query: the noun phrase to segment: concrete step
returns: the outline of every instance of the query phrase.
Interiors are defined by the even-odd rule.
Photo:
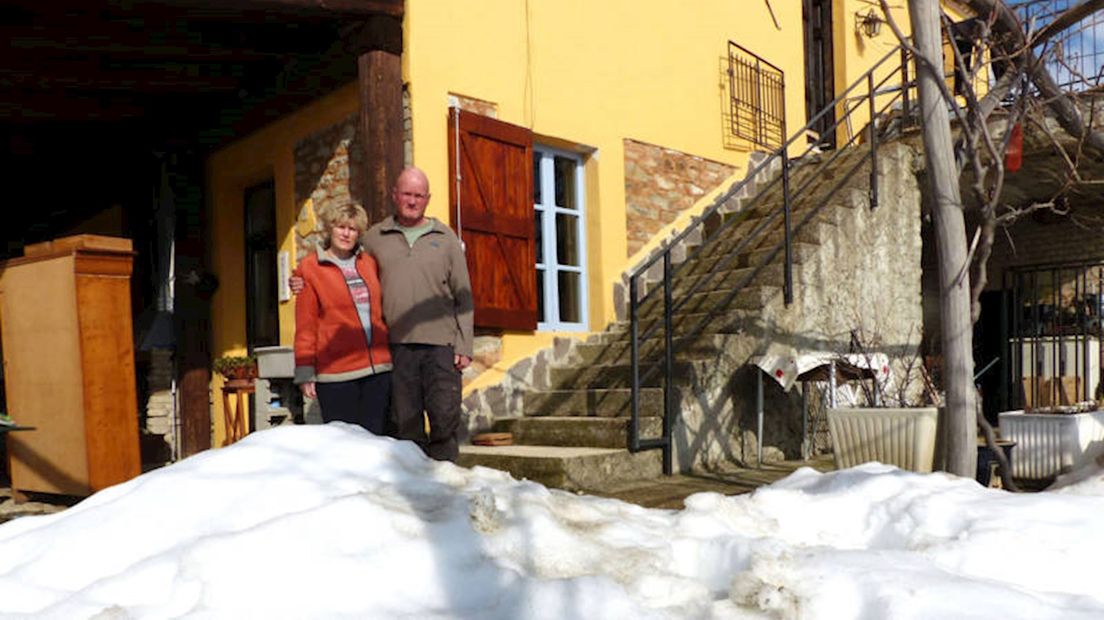
[[[508,432],[512,434],[514,445],[566,446],[620,449],[628,447],[630,421],[628,417],[603,418],[593,417],[569,417],[549,416],[547,417],[531,417],[501,418],[495,421],[492,429],[497,432]],[[662,418],[651,416],[639,418],[639,431],[641,437],[656,437],[662,435]]]
[[[616,417],[628,416],[630,411],[631,389],[598,389],[582,390],[552,390],[527,392],[524,396],[524,409],[526,416],[575,416]],[[640,415],[649,417],[662,415],[663,399],[663,390],[659,388],[645,388],[641,390]]]
[[[461,446],[458,464],[465,467],[482,466],[506,471],[516,478],[530,480],[550,487],[573,491],[599,491],[630,482],[658,478],[662,473],[662,456],[660,451],[654,450],[632,453],[625,449],[517,445],[492,447],[480,446]]]

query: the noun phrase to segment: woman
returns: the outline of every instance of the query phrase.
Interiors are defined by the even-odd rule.
[[[324,422],[341,421],[357,424],[378,435],[383,435],[388,414],[391,386],[391,358],[388,346],[388,333],[383,321],[380,288],[375,260],[362,249],[361,240],[367,228],[367,214],[359,205],[347,205],[322,212],[323,243],[316,251],[301,262],[297,271],[305,285],[296,300],[295,379],[305,397],[318,398]]]

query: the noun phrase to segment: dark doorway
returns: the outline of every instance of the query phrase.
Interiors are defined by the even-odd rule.
[[[803,0],[803,15],[806,118],[810,122],[816,114],[828,106],[834,100],[834,74],[831,0]],[[835,130],[835,110],[829,110],[813,124],[812,129],[816,134],[809,137],[810,142],[818,144],[821,148],[832,149],[836,146]]]
[[[274,181],[270,180],[246,189],[244,196],[246,290],[247,342],[250,351],[259,346],[271,346],[279,344],[276,229],[275,222],[275,190]]]

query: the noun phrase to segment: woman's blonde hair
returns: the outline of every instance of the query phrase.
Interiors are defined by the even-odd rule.
[[[359,233],[357,244],[361,246],[368,226],[368,218],[365,210],[360,205],[349,203],[341,206],[324,209],[318,214],[323,224],[321,234],[324,248],[329,248],[331,243],[331,235],[332,229],[335,225],[347,222],[352,223]]]

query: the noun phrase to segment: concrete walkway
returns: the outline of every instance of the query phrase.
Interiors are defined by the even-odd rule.
[[[728,471],[677,475],[642,482],[630,483],[596,495],[613,498],[651,508],[682,509],[684,498],[695,493],[712,492],[728,495],[747,493],[785,477],[801,467],[808,466],[821,471],[830,471],[834,469],[832,458],[829,454],[809,461],[789,461],[764,464],[762,468],[733,468]],[[0,487],[0,523],[24,516],[47,514],[63,510],[80,498],[34,495],[33,500],[20,504],[13,501],[10,488]]]
[[[822,472],[835,470],[831,454],[804,461],[789,461],[766,463],[760,468],[734,468],[721,472],[708,472],[676,475],[647,481],[632,483],[596,495],[614,498],[646,507],[682,510],[683,500],[691,494],[703,492],[714,492],[726,495],[736,495],[750,492],[761,486],[768,485],[789,475],[801,467],[811,467]]]

